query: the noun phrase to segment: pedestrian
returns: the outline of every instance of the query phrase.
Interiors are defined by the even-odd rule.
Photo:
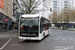
[[[3,26],[3,31],[5,31],[5,23]]]
[[[5,24],[5,31],[7,31],[7,24]]]
[[[4,19],[5,23],[5,31],[7,31],[8,19],[6,18]]]

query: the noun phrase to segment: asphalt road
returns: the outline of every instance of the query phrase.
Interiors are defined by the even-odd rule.
[[[75,31],[67,31],[67,30],[53,30],[52,28],[50,32],[50,35],[40,42],[39,41],[23,41],[23,42],[20,42],[19,39],[17,37],[14,37],[14,35],[17,35],[17,32],[16,31],[13,33],[10,34],[9,37],[6,38],[3,38],[3,39],[7,39],[7,41],[6,40],[4,42],[0,42],[2,44],[0,45],[1,50],[75,50]],[[14,38],[11,38],[10,35],[12,35],[12,37],[14,37]],[[3,41],[1,40],[2,38],[0,38],[0,41]],[[3,43],[5,43],[3,44]],[[10,32],[11,32],[11,31]],[[6,44],[6,45],[5,44]],[[4,45],[5,45],[5,46]],[[4,46],[4,47],[3,46]],[[3,47],[3,48],[2,48]]]

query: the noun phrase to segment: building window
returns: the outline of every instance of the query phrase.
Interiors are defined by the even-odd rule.
[[[53,4],[56,5],[58,4]]]
[[[57,3],[57,1],[54,1],[54,3]]]
[[[68,3],[68,1],[64,1],[64,3]]]
[[[58,11],[56,10],[58,9],[54,9],[54,12]]]
[[[64,4],[64,7],[68,6],[68,4]]]
[[[57,6],[54,6],[54,8],[57,8]]]

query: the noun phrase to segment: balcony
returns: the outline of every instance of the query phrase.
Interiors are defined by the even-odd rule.
[[[13,8],[13,11],[16,11],[16,8]]]
[[[13,2],[13,5],[16,5],[16,2]]]
[[[16,14],[13,14],[13,16],[16,16]]]
[[[16,9],[18,9],[18,6],[16,6]]]

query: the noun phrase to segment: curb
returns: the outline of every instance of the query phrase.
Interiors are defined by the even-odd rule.
[[[75,31],[75,30],[64,30],[67,31]],[[51,29],[54,30],[62,30],[60,29]]]

